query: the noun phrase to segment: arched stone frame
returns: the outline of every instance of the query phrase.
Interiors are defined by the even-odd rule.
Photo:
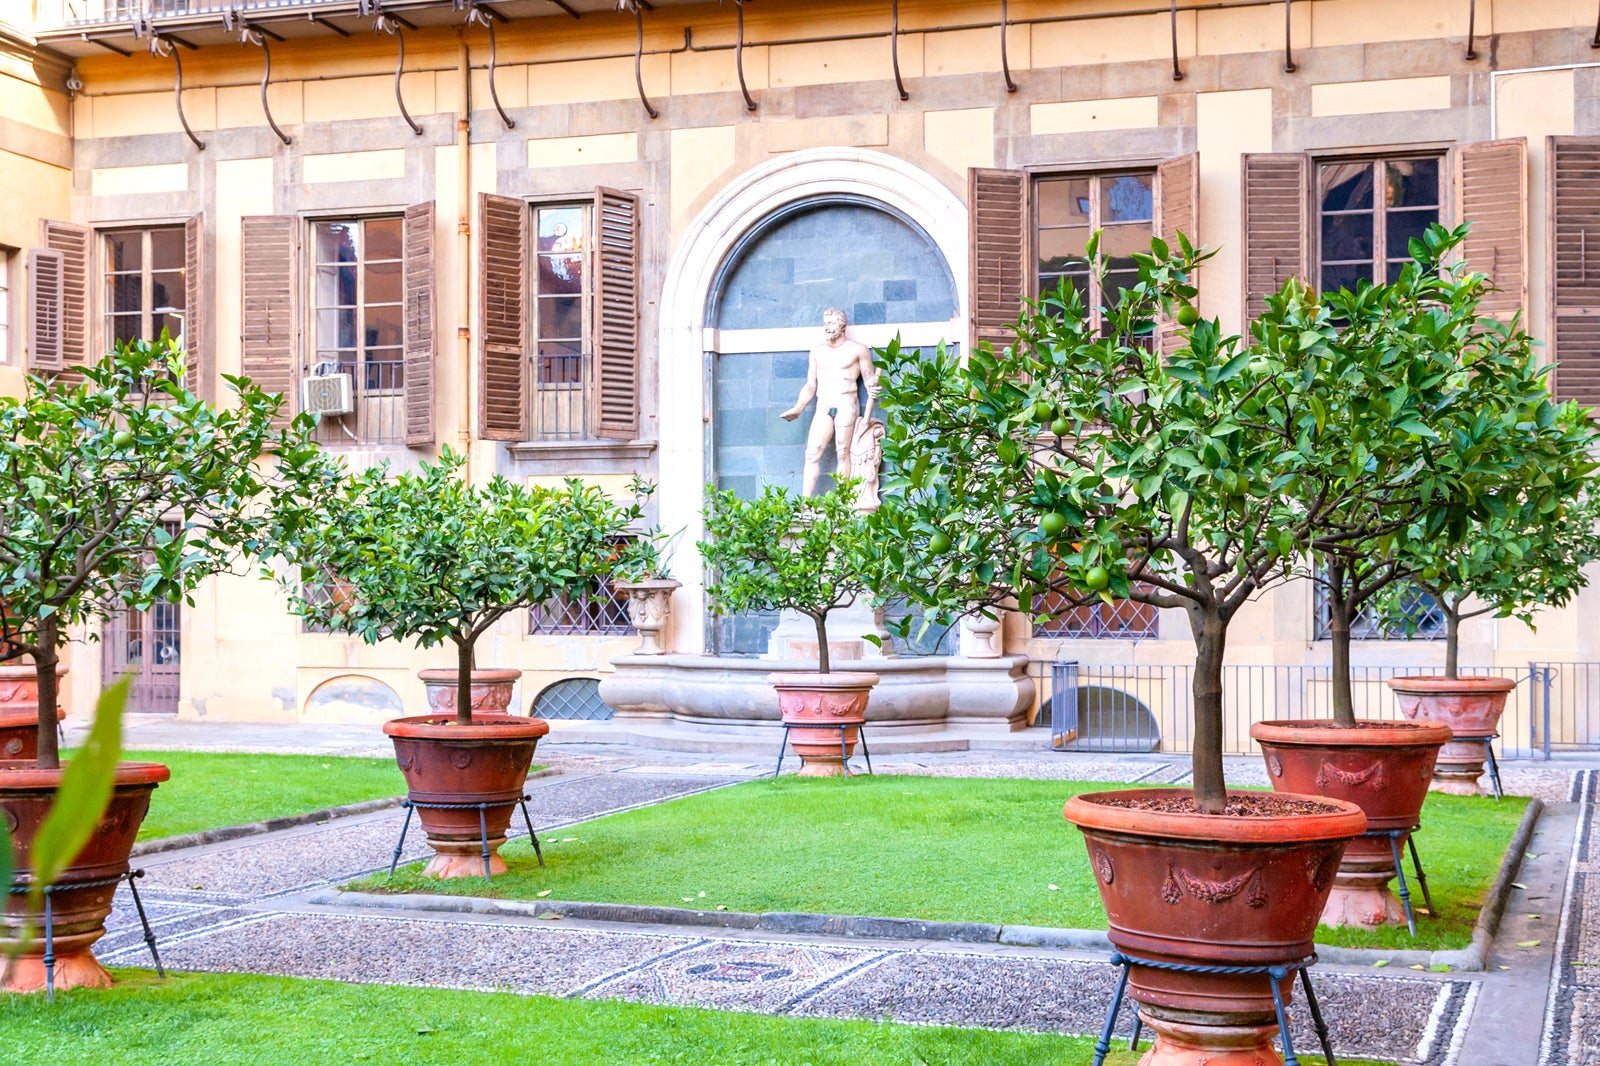
[[[705,611],[701,594],[704,574],[695,544],[702,534],[701,511],[705,484],[710,480],[710,374],[704,324],[708,298],[723,262],[745,234],[773,212],[798,201],[843,193],[880,203],[914,221],[938,247],[956,281],[958,305],[955,336],[967,335],[968,213],[960,196],[931,174],[893,155],[856,148],[827,147],[802,150],[780,156],[741,174],[713,198],[688,226],[668,268],[660,302],[657,360],[660,395],[659,507],[662,529],[680,531],[667,561],[674,576],[684,584],[673,604],[675,652],[698,653],[705,648]]]

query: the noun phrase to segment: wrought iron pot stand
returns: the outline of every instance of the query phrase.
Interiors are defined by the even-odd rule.
[[[165,971],[158,952],[156,940],[136,887],[136,880],[145,877],[144,869],[134,869],[115,876],[89,881],[78,881],[65,885],[51,884],[43,889],[43,930],[45,950],[42,960],[45,969],[47,1002],[53,1002],[56,957],[54,949],[54,916],[52,895],[59,890],[74,890],[99,887],[126,881],[142,927],[144,939],[152,957],[158,976],[165,978]],[[31,882],[24,880],[10,887],[10,894],[24,894],[32,890]]]
[[[870,754],[865,735],[865,723],[853,722],[840,724],[804,722],[792,725],[785,720],[779,754],[773,777],[779,776],[789,741],[790,728],[815,729],[837,729],[839,733],[839,742],[842,759],[843,775],[847,777],[852,776],[849,766],[849,751],[847,743],[847,731],[852,728],[857,729],[857,738],[862,748],[868,774],[873,774],[870,758]]]
[[[480,839],[482,847],[481,855],[486,881],[492,881],[490,870],[491,853],[489,849],[485,810],[513,806],[520,807],[539,866],[545,865],[540,844],[532,826],[527,804],[532,795],[525,793],[519,799],[477,803],[465,802],[455,803],[425,802],[403,799],[400,804],[406,811],[401,833],[393,854],[388,876],[392,879],[398,864],[409,829],[414,809],[466,810],[476,809],[479,817]]]

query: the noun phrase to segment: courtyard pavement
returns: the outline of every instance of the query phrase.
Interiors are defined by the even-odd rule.
[[[855,1018],[1090,1034],[1097,1032],[1117,974],[1099,954],[1005,945],[859,939],[512,916],[355,909],[311,902],[328,887],[388,866],[404,815],[393,809],[143,857],[141,890],[168,967],[670,1003],[796,1016]],[[1509,789],[1548,803],[1485,974],[1436,974],[1396,968],[1318,966],[1314,978],[1339,1054],[1415,1066],[1589,1066],[1600,1061],[1600,857],[1592,853],[1600,773],[1578,761],[1506,765]],[[652,804],[771,773],[772,759],[637,751],[608,745],[543,744],[535,759],[556,771],[528,783],[535,826],[541,834],[607,813]],[[1041,751],[906,754],[873,759],[877,772],[1181,783],[1188,760],[1171,756],[1063,755]],[[130,722],[128,747],[387,755],[392,751],[373,727],[203,726],[169,721]],[[129,901],[121,899],[99,954],[111,965],[149,965]],[[1242,784],[1265,778],[1250,760],[1230,762],[1230,779]],[[1297,1047],[1315,1048],[1300,1010],[1293,1012]],[[428,853],[414,825],[402,861]]]

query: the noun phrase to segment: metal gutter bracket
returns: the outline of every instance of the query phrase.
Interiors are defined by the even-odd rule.
[[[146,28],[150,31],[150,51],[153,56],[160,58],[170,57],[174,61],[176,75],[175,86],[175,102],[179,119],[185,133],[199,150],[205,150],[206,144],[193,131],[188,123],[183,109],[182,94],[184,88],[180,53],[172,41],[158,34],[147,24]]]
[[[649,118],[656,119],[660,117],[658,111],[653,107],[646,94],[642,78],[643,35],[642,12],[644,6],[648,6],[646,0],[617,0],[618,11],[631,10],[635,16],[637,31],[635,57],[636,82],[641,102]]]
[[[898,0],[891,0],[892,10],[892,18],[890,39],[891,43],[891,56],[895,81],[899,98],[903,102],[909,100],[909,94],[904,85],[898,58]]]
[[[268,94],[271,70],[270,47],[268,43],[268,37],[282,41],[281,37],[242,21],[239,28],[241,46],[255,45],[261,48],[264,62],[264,67],[261,85],[261,100],[264,114],[271,129],[284,145],[291,145],[292,139],[278,126],[270,109]]]
[[[401,80],[404,72],[405,50],[402,26],[406,24],[394,16],[378,11],[373,28],[375,33],[387,33],[395,36],[398,47],[398,56],[395,74],[395,95],[402,116],[417,136],[421,136],[425,130],[412,118],[404,103],[401,87]],[[363,0],[363,6],[377,12],[377,5],[369,0]]]
[[[1001,0],[1000,37],[1000,47],[1002,70],[1005,85],[1007,93],[1014,93],[1018,91],[1018,87],[1013,78],[1010,70],[1008,52],[1008,30],[1009,26],[1008,7],[1008,0]]]
[[[497,49],[495,23],[510,21],[498,11],[474,0],[455,0],[457,9],[466,11],[466,25],[482,24],[488,32],[490,47],[487,74],[491,99],[507,130],[516,129],[516,123],[507,113],[499,100],[496,83]]]

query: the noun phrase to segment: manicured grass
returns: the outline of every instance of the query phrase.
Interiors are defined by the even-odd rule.
[[[294,815],[366,800],[404,795],[406,786],[393,758],[146,751],[125,752],[125,760],[161,762],[171,768],[171,780],[159,786],[153,794],[148,815],[138,835],[143,841]]]
[[[608,1001],[569,1000],[511,994],[379,986],[240,975],[174,974],[162,981],[147,971],[120,970],[112,990],[63,992],[52,1006],[41,995],[0,997],[0,1024],[8,1062],[96,1063],[100,1066],[304,1066],[356,1062],[418,1066],[503,1066],[516,1061],[582,1066],[658,1064],[900,1066],[1085,1064],[1092,1058],[1092,1040],[1051,1035],[849,1021],[799,1019]],[[1136,1058],[1121,1050],[1107,1060],[1113,1066],[1133,1066]]]
[[[503,849],[511,870],[488,886],[479,877],[444,882],[421,878],[411,866],[389,881],[383,876],[366,878],[351,887],[372,891],[428,892],[629,903],[743,911],[796,911],[1104,929],[1106,921],[1079,832],[1062,818],[1061,805],[1074,793],[1106,789],[1106,784],[1002,779],[923,778],[885,775],[823,780],[791,777],[758,781],[611,816],[541,837],[548,866],[540,870],[524,840]],[[1437,796],[1429,798],[1419,843],[1441,919],[1422,919],[1415,942],[1403,931],[1320,931],[1319,941],[1350,946],[1463,947],[1469,942],[1478,907],[1526,803],[1520,800],[1494,801]]]

